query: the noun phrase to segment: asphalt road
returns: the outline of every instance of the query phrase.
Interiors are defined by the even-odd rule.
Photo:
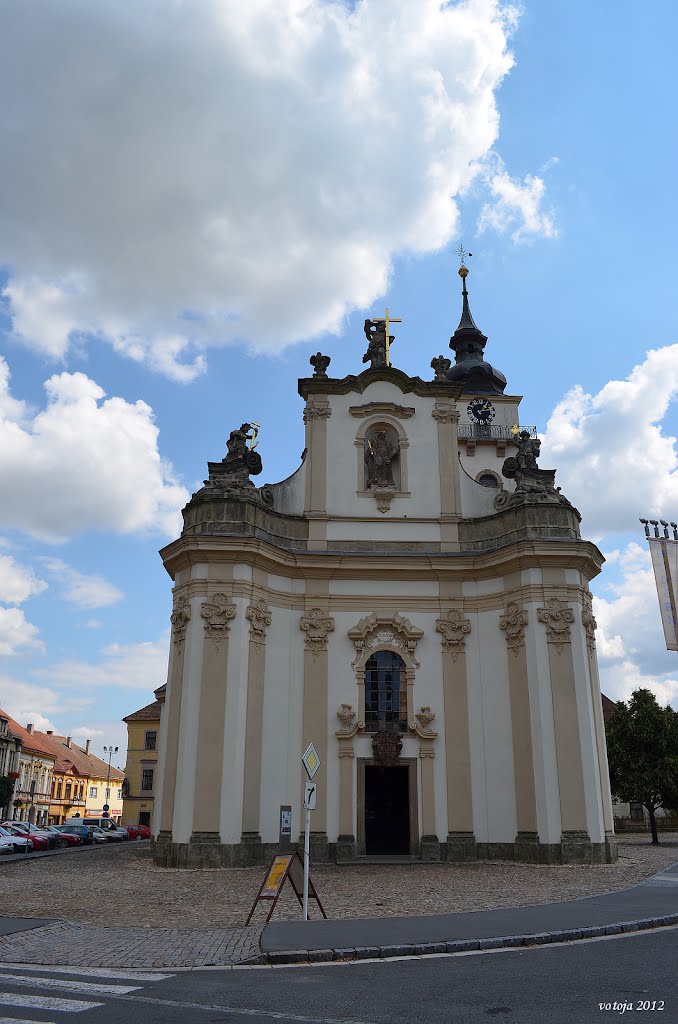
[[[310,1024],[483,1024],[493,1020],[515,1024],[584,1024],[622,1016],[622,1005],[636,1019],[678,1023],[678,928],[591,941],[466,955],[300,967],[234,969],[225,971],[158,972],[91,971],[0,967],[0,1020],[63,1023],[80,1019],[92,1024],[118,1024],[126,1018],[140,1024],[266,1024],[274,1021]]]

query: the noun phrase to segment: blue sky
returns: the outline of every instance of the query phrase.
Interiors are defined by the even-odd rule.
[[[363,318],[388,306],[401,323],[392,359],[404,371],[427,377],[432,357],[446,351],[461,308],[454,250],[461,239],[473,253],[469,283],[474,318],[489,339],[487,357],[507,375],[510,393],[524,395],[522,422],[537,425],[544,440],[542,465],[558,468],[558,482],[583,515],[582,529],[609,557],[595,588],[603,688],[615,699],[644,684],[678,708],[678,667],[664,648],[654,587],[638,516],[678,514],[675,395],[678,390],[678,312],[675,300],[676,164],[674,53],[678,14],[674,3],[523,4],[518,12],[486,0],[442,7],[427,0],[369,0],[349,5],[301,0],[181,3],[66,0],[58,6],[9,0],[0,12],[0,288],[0,705],[20,719],[103,744],[125,745],[121,717],[148,702],[165,673],[170,585],[156,550],[175,535],[180,507],[205,476],[206,461],[222,458],[229,431],[244,420],[259,420],[265,480],[281,480],[297,467],[304,437],[296,383],[317,348],[331,355],[334,376],[362,370]]]

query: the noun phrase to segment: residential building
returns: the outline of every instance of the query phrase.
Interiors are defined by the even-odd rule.
[[[4,819],[12,816],[14,793],[16,781],[19,777],[19,758],[21,747],[21,738],[13,734],[9,727],[10,717],[0,709],[0,818]]]
[[[8,716],[8,727],[11,732],[21,743],[18,768],[19,776],[15,785],[11,818],[25,820],[39,825],[48,823],[53,773],[55,765],[56,757],[45,742],[44,735],[36,731],[31,723],[24,728]]]
[[[127,716],[122,720],[127,724],[128,734],[127,758],[126,762],[122,824],[152,824],[157,771],[158,745],[162,704],[166,687],[162,686],[155,691],[156,701]]]
[[[108,802],[110,818],[119,822],[122,814],[122,783],[125,775],[116,767],[110,766],[110,785],[107,785],[109,767],[108,763],[91,752],[91,740],[87,739],[85,749],[75,743],[71,736],[58,736],[52,730],[40,735],[44,743],[52,752],[56,759],[49,811],[50,823],[61,824],[67,817],[80,816],[100,817],[103,813],[103,805]],[[110,793],[110,798],[106,800],[107,789]]]

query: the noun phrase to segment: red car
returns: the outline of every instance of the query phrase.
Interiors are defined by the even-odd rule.
[[[140,824],[135,825],[130,823],[127,827],[128,836],[130,840],[134,839],[135,840],[150,839],[152,836],[151,830],[148,826]]]
[[[62,847],[70,847],[82,845],[83,840],[80,836],[63,831],[55,826],[44,826],[47,830],[53,833],[57,836],[57,846]]]

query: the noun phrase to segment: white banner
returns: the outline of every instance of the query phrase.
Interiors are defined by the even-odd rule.
[[[649,537],[649,541],[653,567],[656,581],[666,645],[668,650],[678,651],[678,620],[676,608],[676,596],[678,592],[678,541],[672,539]]]

